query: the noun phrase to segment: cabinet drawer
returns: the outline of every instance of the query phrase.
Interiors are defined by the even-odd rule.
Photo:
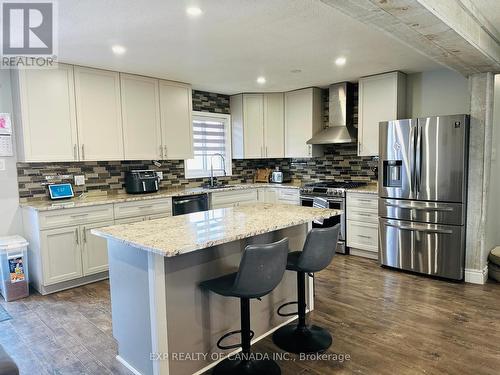
[[[278,189],[278,200],[281,201],[289,201],[287,202],[298,204],[299,202],[299,191],[295,189]]]
[[[44,229],[57,228],[102,221],[113,221],[113,205],[109,204],[110,205],[103,205],[91,207],[75,208],[44,212],[39,213],[40,229]]]
[[[166,198],[164,199],[153,199],[140,201],[130,202],[116,203],[114,206],[114,213],[115,219],[119,219],[124,218],[150,215],[163,214],[167,216],[171,215],[172,211],[172,202],[171,198]]]
[[[362,208],[357,207],[353,206],[355,207],[348,207],[346,216],[347,220],[357,221],[361,222],[377,224],[378,222],[378,213],[375,211],[369,210]]]
[[[351,193],[347,192],[347,198],[346,202],[348,211],[350,207],[359,207],[371,211],[378,212],[378,196],[374,194]]]
[[[347,220],[347,246],[368,251],[378,252],[378,223],[366,223],[349,220]]]
[[[249,189],[245,190],[222,192],[216,192],[212,193],[212,206],[217,206],[217,207],[230,205],[235,204],[257,202],[258,198],[257,189]]]

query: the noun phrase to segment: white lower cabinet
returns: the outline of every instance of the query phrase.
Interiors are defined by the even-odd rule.
[[[378,211],[377,207],[378,199],[376,195],[360,193],[355,193],[347,192],[346,207],[346,218],[347,224],[346,229],[347,245],[350,249],[350,254],[362,256],[375,259],[378,259]]]
[[[80,247],[80,230],[79,226],[69,226],[71,227],[53,229],[41,231],[41,255],[43,271],[43,285],[49,285],[81,277],[82,275],[82,261]]]
[[[257,189],[247,189],[243,190],[235,190],[229,191],[215,192],[211,193],[211,207],[212,209],[232,207],[238,206],[242,204],[248,204],[258,202],[258,193]]]
[[[81,243],[82,263],[83,275],[86,276],[109,270],[108,258],[107,242],[104,238],[95,236],[89,232],[93,229],[114,225],[113,221],[110,222],[106,222],[87,225],[81,227],[80,230],[82,239]]]

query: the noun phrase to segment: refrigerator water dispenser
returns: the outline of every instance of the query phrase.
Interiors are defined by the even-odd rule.
[[[402,187],[402,175],[401,171],[402,165],[402,160],[383,160],[383,187]]]

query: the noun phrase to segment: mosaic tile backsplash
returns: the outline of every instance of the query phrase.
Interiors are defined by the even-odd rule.
[[[46,187],[48,176],[58,176],[58,178],[49,182],[73,182],[73,175],[85,175],[86,184],[82,186],[75,186],[75,194],[91,191],[124,192],[124,176],[126,171],[134,169],[151,169],[163,172],[162,188],[185,186],[190,187],[196,187],[208,182],[208,179],[185,179],[184,174],[184,163],[181,159],[173,161],[163,161],[161,167],[157,167],[150,161],[118,161],[35,163],[17,163],[20,202],[47,199],[48,195]],[[269,159],[233,160],[232,176],[218,178],[229,183],[241,183],[252,182],[256,168],[273,168],[277,166],[282,170],[290,173],[293,179],[299,179],[305,183],[319,180],[332,179],[343,181],[367,181],[376,180],[376,174],[377,160],[369,157],[357,157],[357,144],[343,144],[326,147],[324,156],[312,159]],[[193,91],[193,110],[221,113],[229,113],[229,96],[199,91]],[[326,104],[325,122],[329,118]],[[325,90],[326,103],[328,98]]]

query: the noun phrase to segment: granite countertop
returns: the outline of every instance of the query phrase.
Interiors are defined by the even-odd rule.
[[[211,189],[200,187],[195,187],[191,188],[183,187],[163,189],[155,193],[143,194],[131,194],[123,193],[104,195],[79,197],[68,200],[60,201],[53,201],[47,200],[19,203],[22,208],[30,208],[39,211],[48,211],[69,208],[75,208],[125,202],[148,200],[153,199],[168,198],[176,196],[185,196],[195,194],[240,190],[255,188],[290,188],[299,189],[302,184],[296,183],[273,184],[271,183],[249,183],[247,184],[237,184],[224,188],[217,188]]]
[[[111,226],[92,230],[92,234],[109,239],[118,241],[130,246],[167,257],[171,257],[269,232],[342,214],[340,210],[321,209],[283,204],[256,203],[249,205],[243,205],[235,207],[218,209],[128,224]]]
[[[356,188],[349,189],[346,191],[350,192],[361,193],[372,194],[377,195],[378,193],[378,184],[376,183],[370,183],[368,185]]]

